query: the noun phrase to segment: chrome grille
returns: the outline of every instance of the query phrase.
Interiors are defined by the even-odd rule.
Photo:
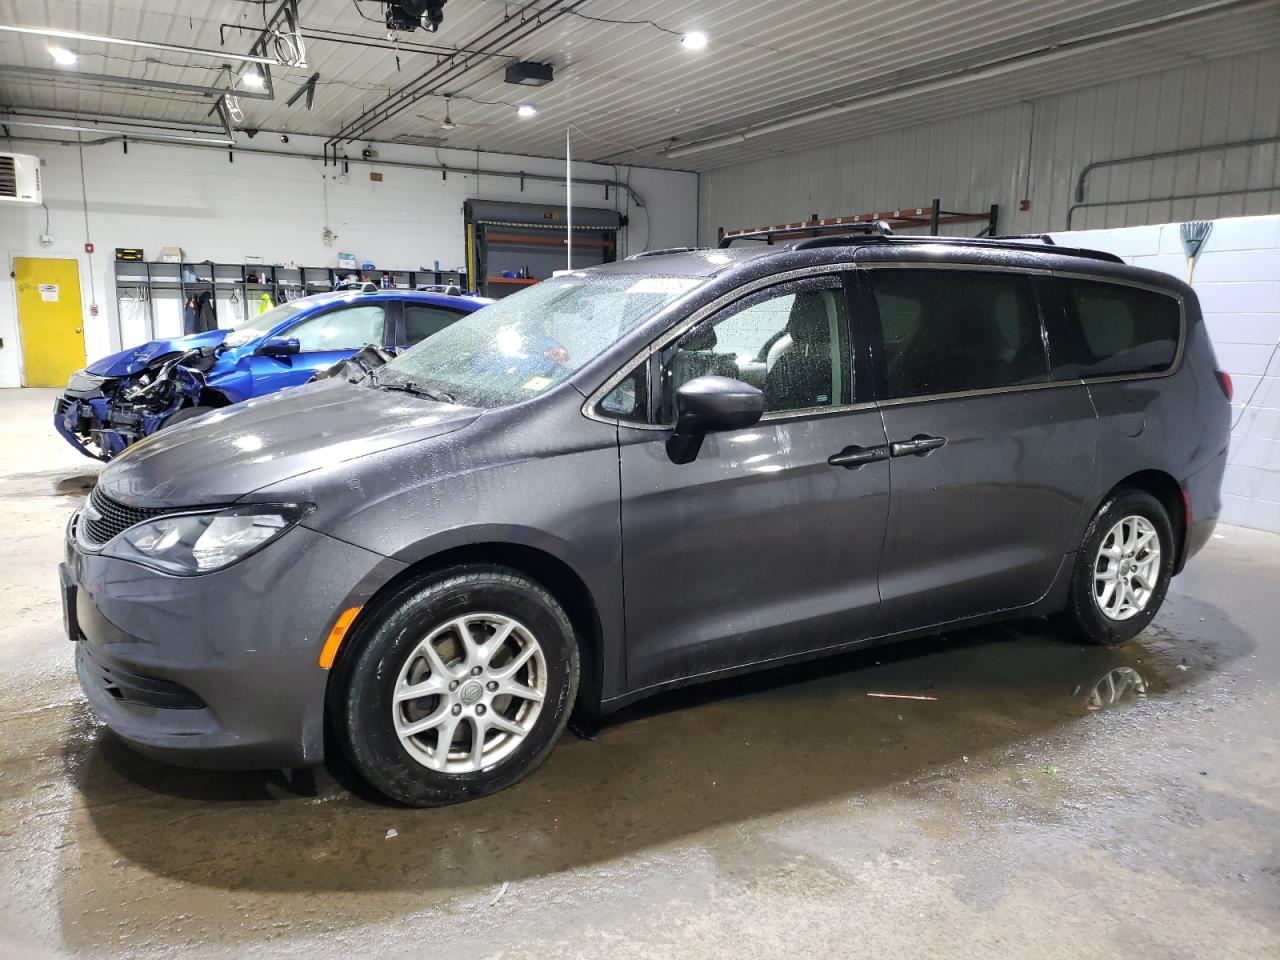
[[[126,505],[108,496],[96,486],[91,493],[83,515],[83,528],[85,540],[92,545],[102,545],[136,523],[172,512],[162,508],[143,508]]]

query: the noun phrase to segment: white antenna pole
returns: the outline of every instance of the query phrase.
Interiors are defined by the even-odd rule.
[[[572,233],[573,225],[572,202],[572,180],[571,163],[570,130],[566,126],[566,191],[567,223],[566,253],[567,255],[566,268],[572,271]]]

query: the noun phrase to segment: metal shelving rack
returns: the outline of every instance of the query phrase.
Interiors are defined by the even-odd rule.
[[[977,236],[995,236],[998,232],[999,204],[992,204],[987,211],[965,212],[944,210],[942,199],[935,199],[927,206],[898,208],[894,210],[826,218],[812,217],[807,221],[731,230],[720,228],[718,235],[722,246],[737,240],[754,240],[772,244],[812,237],[842,234],[853,224],[883,221],[895,230],[927,228],[930,235],[939,235],[941,227],[969,223],[982,223],[986,225]]]
[[[117,316],[121,314],[122,289],[144,292],[147,305],[147,338],[155,339],[154,294],[176,294],[184,305],[189,297],[212,291],[215,317],[220,309],[219,294],[228,290],[237,291],[247,316],[251,303],[267,292],[277,304],[282,292],[289,299],[333,290],[350,275],[365,276],[380,286],[384,274],[391,276],[392,289],[413,290],[422,285],[453,285],[465,291],[467,280],[465,272],[426,270],[373,270],[367,272],[352,268],[283,266],[249,263],[232,264],[211,262],[115,261],[114,274]]]

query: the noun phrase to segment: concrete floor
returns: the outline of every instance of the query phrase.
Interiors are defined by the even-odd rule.
[[[491,798],[433,812],[399,809],[344,789],[333,775],[219,774],[168,768],[134,755],[95,722],[78,691],[60,621],[54,574],[64,522],[94,471],[47,428],[51,392],[0,390],[0,576],[0,956],[393,957],[948,956],[1223,958],[1280,956],[1280,537],[1227,527],[1176,581],[1163,612],[1139,640],[1117,650],[1073,647],[1039,622],[984,628],[665,697],[635,709],[590,743],[567,736],[531,779]],[[937,702],[871,699],[867,691],[929,693]]]

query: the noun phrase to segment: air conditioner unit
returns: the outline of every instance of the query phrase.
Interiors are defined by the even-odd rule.
[[[8,202],[13,203],[38,204],[42,203],[40,158],[32,155],[5,153],[0,153],[0,203]]]

